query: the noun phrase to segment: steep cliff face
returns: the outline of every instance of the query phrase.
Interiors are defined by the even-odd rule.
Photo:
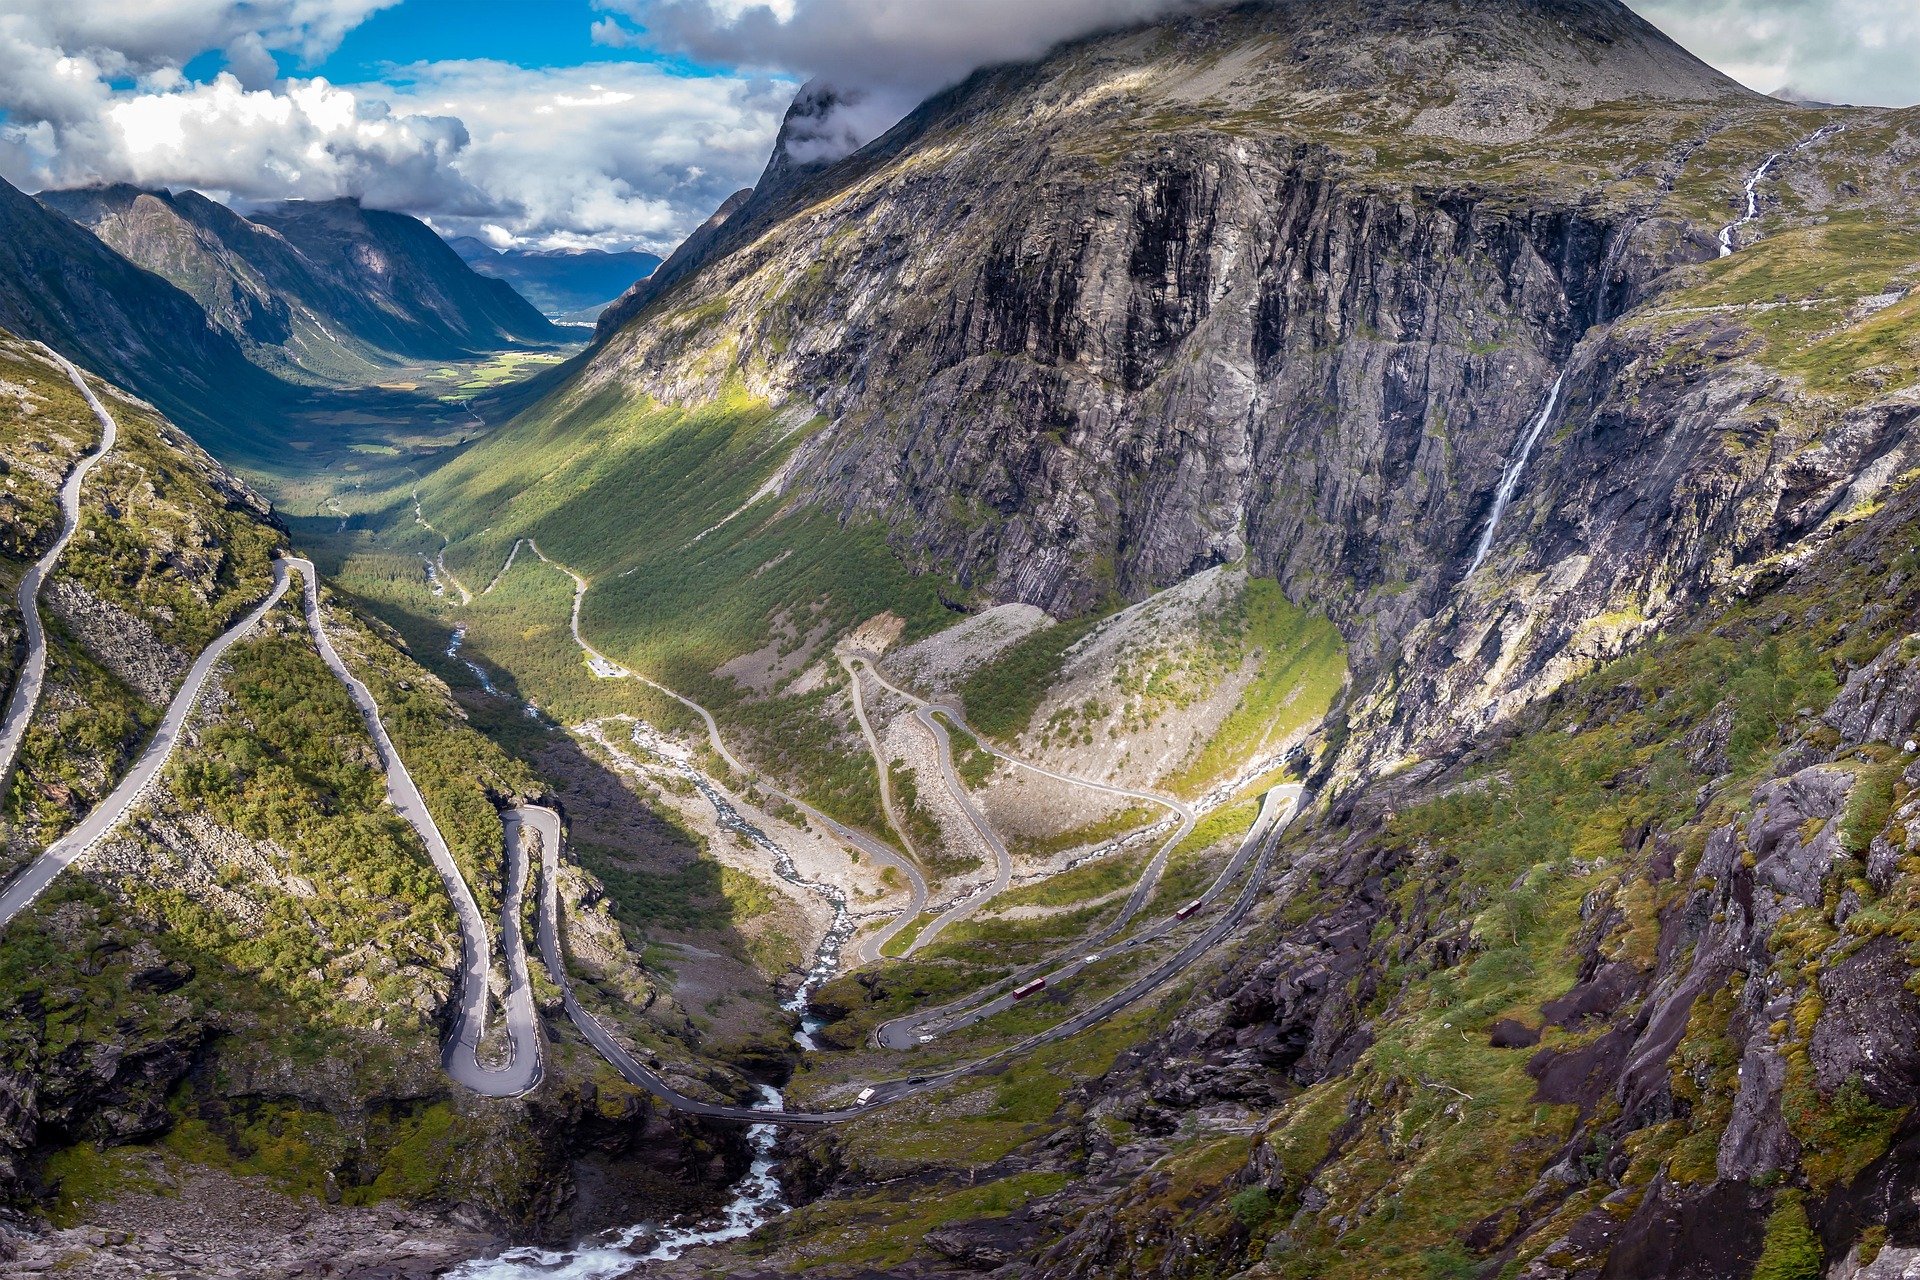
[[[1871,211],[1877,187],[1836,176],[1834,166],[1867,167],[1897,189],[1912,163],[1904,116],[1854,112],[1848,131],[1793,149],[1831,119],[1752,96],[1709,71],[1612,3],[1546,6],[1255,5],[1073,45],[1039,65],[986,72],[934,101],[861,153],[812,176],[782,177],[621,308],[577,385],[699,406],[735,382],[772,401],[801,400],[830,419],[784,479],[784,493],[852,520],[878,519],[903,559],[950,575],[982,601],[1029,601],[1062,615],[1145,594],[1237,556],[1338,621],[1352,645],[1359,688],[1390,671],[1392,683],[1350,714],[1359,745],[1341,767],[1359,774],[1510,709],[1686,606],[1748,557],[1815,528],[1868,465],[1908,446],[1898,396],[1817,405],[1757,353],[1750,314],[1663,306],[1666,292],[1718,288],[1718,235],[1749,172],[1772,154],[1796,225]],[[1558,382],[1561,389],[1479,575],[1463,586],[1506,473]]]
[[[822,1254],[821,1274],[862,1274],[830,1252],[848,1224],[893,1211],[912,1229],[888,1274],[1071,1280],[1240,1276],[1255,1280],[1470,1276],[1557,1280],[1904,1276],[1920,1256],[1920,1229],[1912,1214],[1920,1067],[1913,931],[1920,838],[1920,474],[1907,470],[1877,505],[1795,551],[1766,555],[1754,583],[1716,595],[1683,626],[1566,686],[1457,755],[1380,780],[1290,834],[1250,925],[1161,1007],[1154,1026],[1085,1051],[1116,1056],[984,1170],[925,1141],[913,1201],[947,1209],[920,1215],[875,1186],[899,1140],[882,1131],[847,1129],[804,1141],[789,1164],[798,1192],[820,1197],[803,1222],[760,1245],[764,1276]],[[967,1206],[976,1177],[1034,1190]],[[944,1113],[969,1114],[959,1091]]]

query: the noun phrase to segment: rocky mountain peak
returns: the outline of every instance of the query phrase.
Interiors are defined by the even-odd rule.
[[[1616,0],[1482,0],[1441,6],[1409,0],[1264,0],[1258,3],[1194,11],[1151,24],[1089,37],[1028,68],[997,68],[979,73],[972,82],[1037,90],[1058,110],[1083,97],[1117,93],[1166,109],[1285,113],[1289,119],[1347,131],[1385,131],[1494,143],[1536,136],[1559,112],[1614,101],[1741,101],[1756,96],[1683,49]]]
[[[1674,199],[1703,136],[1726,135],[1735,159],[1718,185],[1737,195],[1751,167],[1742,138],[1803,138],[1819,125],[1709,69],[1614,0],[1492,0],[1439,7],[1402,0],[1275,1],[1187,13],[1064,45],[1039,62],[981,70],[849,157],[808,174],[778,158],[749,202],[606,317],[585,375],[676,406],[703,403],[733,379],[772,402],[801,401],[833,424],[810,443],[787,484],[796,497],[887,526],[903,555],[947,573],[987,603],[1019,602],[1073,615],[1116,595],[1132,600],[1248,551],[1253,571],[1328,610],[1343,627],[1364,680],[1394,665],[1402,642],[1436,614],[1447,698],[1373,701],[1362,710],[1391,754],[1438,731],[1421,708],[1496,710],[1561,678],[1586,611],[1635,613],[1646,577],[1702,583],[1707,550],[1673,528],[1578,528],[1554,545],[1568,569],[1521,612],[1561,611],[1551,626],[1492,633],[1489,620],[1514,603],[1498,591],[1459,593],[1519,443],[1533,435],[1548,452],[1609,393],[1583,370],[1630,357],[1581,348],[1594,331],[1631,311],[1677,266],[1714,259],[1722,208]],[[1600,447],[1558,478],[1589,504],[1624,474]],[[832,114],[832,98],[816,88],[788,120],[792,139]],[[1507,539],[1535,507],[1537,469],[1496,533]],[[1646,471],[1644,502],[1676,477]],[[1718,468],[1706,437],[1688,466]],[[1566,401],[1541,418],[1560,379]]]

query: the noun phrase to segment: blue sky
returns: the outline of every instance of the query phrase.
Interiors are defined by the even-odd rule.
[[[384,79],[388,68],[426,62],[490,59],[528,67],[567,67],[590,63],[624,62],[663,65],[688,75],[723,74],[728,68],[704,65],[647,47],[611,47],[593,42],[592,25],[607,18],[586,0],[405,0],[399,5],[379,10],[345,35],[338,48],[315,63],[289,51],[275,54],[283,76],[322,75],[339,84]],[[224,62],[218,51],[210,51],[188,69],[188,75],[214,73]]]
[[[1058,40],[1198,0],[391,0],[0,0],[0,176],[29,190],[107,180],[199,189],[237,203],[347,195],[425,216],[447,234],[476,234],[498,245],[639,247],[666,252],[731,193],[757,179],[795,86],[814,74],[869,94],[857,132],[870,137],[928,92],[987,62],[1033,57]],[[1824,100],[1904,105],[1920,100],[1920,4],[1913,0],[1630,0],[1635,7],[1701,56],[1762,92],[1785,87]]]

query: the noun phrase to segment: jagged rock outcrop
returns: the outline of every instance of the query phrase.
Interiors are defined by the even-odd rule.
[[[1116,593],[1131,600],[1250,551],[1250,567],[1338,620],[1352,648],[1357,687],[1341,779],[1439,752],[1681,615],[1715,585],[1865,499],[1907,465],[1920,406],[1901,391],[1824,404],[1765,363],[1740,307],[1664,312],[1659,299],[1717,256],[1722,207],[1780,138],[1804,139],[1821,120],[1739,89],[1609,0],[1449,8],[1350,0],[1339,5],[1247,4],[1072,44],[1038,64],[979,72],[850,158],[808,174],[776,160],[762,188],[608,314],[574,395],[615,388],[692,408],[736,379],[769,400],[802,400],[829,419],[782,481],[789,497],[885,525],[901,558],[952,576],[983,602],[1017,600],[1072,614]],[[1505,470],[1561,377],[1563,390],[1481,572],[1463,583]],[[1777,166],[1811,211],[1858,198],[1824,182],[1816,147]],[[1900,130],[1885,163],[1904,173],[1917,152],[1906,125],[1863,112],[1856,128]],[[1693,172],[1707,144],[1741,158],[1709,179]],[[818,115],[802,100],[789,129]]]

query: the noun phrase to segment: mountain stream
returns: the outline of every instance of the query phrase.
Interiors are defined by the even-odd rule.
[[[741,1239],[788,1209],[775,1173],[774,1147],[779,1132],[775,1125],[752,1125],[746,1135],[752,1155],[749,1171],[733,1186],[733,1198],[716,1213],[665,1224],[643,1223],[616,1229],[566,1251],[527,1246],[511,1249],[493,1258],[468,1261],[448,1274],[449,1280],[611,1280],[625,1276],[645,1276],[645,1262],[672,1260],[691,1248]],[[711,804],[719,822],[770,854],[779,877],[825,898],[833,907],[833,920],[802,983],[782,1006],[801,1018],[794,1038],[804,1052],[818,1050],[812,1035],[819,1025],[805,1013],[812,992],[837,971],[841,953],[856,928],[845,892],[834,885],[805,879],[790,853],[754,824],[670,742],[642,721],[633,730],[634,745],[678,768]],[[779,1090],[763,1084],[757,1110],[781,1110],[785,1102]]]

